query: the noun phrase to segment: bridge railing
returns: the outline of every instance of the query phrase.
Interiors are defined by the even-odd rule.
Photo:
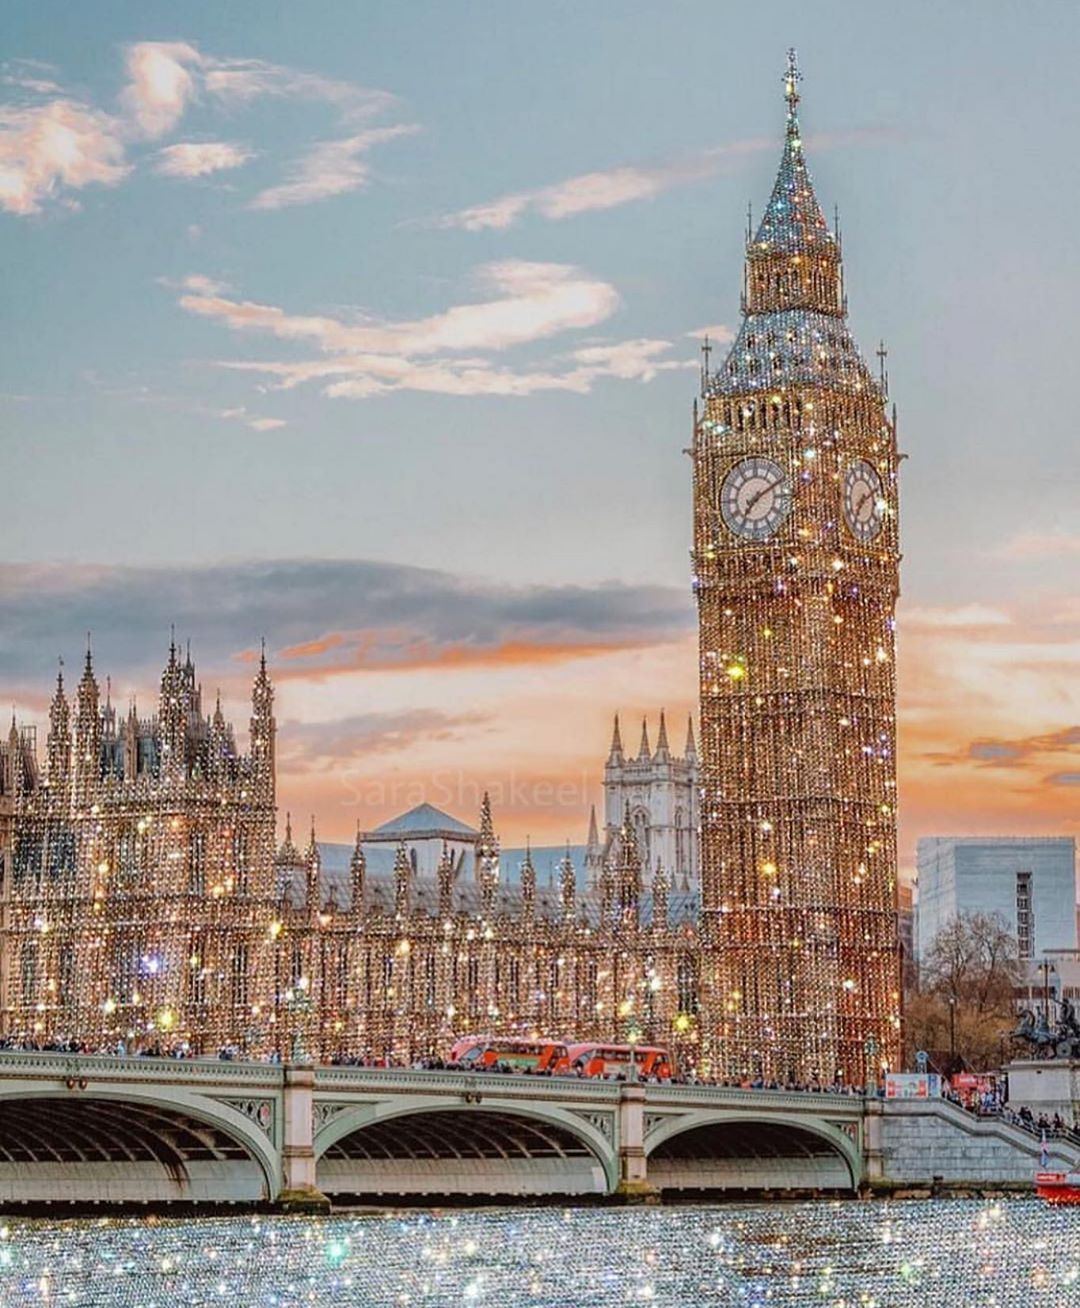
[[[0,1076],[38,1077],[43,1079],[91,1076],[124,1080],[220,1082],[279,1087],[283,1080],[283,1068],[279,1065],[218,1059],[151,1057],[51,1051],[0,1050]]]
[[[618,1084],[614,1082],[567,1077],[551,1077],[523,1074],[466,1072],[445,1070],[386,1068],[369,1068],[347,1065],[315,1067],[316,1090],[342,1090],[378,1087],[433,1091],[478,1092],[492,1096],[569,1097],[603,1102],[618,1100]]]
[[[859,1116],[863,1113],[865,1101],[862,1095],[819,1091],[785,1090],[727,1086],[708,1084],[650,1084],[646,1087],[650,1104],[685,1104],[689,1103],[716,1104],[719,1100],[727,1103],[752,1105],[758,1108],[780,1108],[796,1112],[825,1111]]]

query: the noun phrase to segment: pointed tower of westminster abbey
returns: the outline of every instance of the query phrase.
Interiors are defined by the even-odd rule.
[[[778,174],[763,219],[747,246],[740,332],[719,372],[706,373],[694,430],[694,586],[699,604],[702,930],[708,966],[704,1051],[715,1073],[763,1073],[765,1077],[860,1081],[899,1060],[900,984],[897,927],[894,618],[899,579],[896,419],[886,412],[886,378],[873,378],[849,333],[839,237],[824,221],[804,159],[798,113],[799,72],[791,51],[786,76],[786,137]]]

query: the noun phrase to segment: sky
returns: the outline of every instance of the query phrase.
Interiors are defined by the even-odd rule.
[[[616,709],[636,741],[641,715],[665,709],[679,744],[696,694],[695,616],[689,587],[690,487],[686,447],[703,331],[723,350],[737,324],[746,209],[766,202],[782,146],[784,52],[798,47],[806,153],[823,208],[839,207],[852,328],[867,358],[884,338],[902,448],[903,596],[899,612],[901,860],[909,874],[920,834],[1077,833],[1080,792],[1080,521],[1073,385],[1077,344],[1075,5],[1057,0],[1031,11],[1003,2],[724,5],[696,0],[605,3],[237,3],[8,0],[0,17],[0,246],[6,290],[0,302],[0,475],[7,492],[0,520],[0,687],[27,721],[42,720],[59,655],[75,675],[88,628],[115,701],[150,707],[172,624],[191,644],[204,686],[243,724],[254,656],[264,636],[278,692],[280,802],[340,840],[424,798],[469,819],[487,786],[505,842],[582,840]]]

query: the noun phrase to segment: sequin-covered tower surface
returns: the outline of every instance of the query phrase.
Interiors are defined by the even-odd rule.
[[[798,68],[791,51],[785,78],[787,121],[782,159],[765,215],[747,244],[741,330],[720,370],[705,368],[694,428],[694,582],[699,607],[701,728],[703,932],[709,956],[707,1053],[715,1072],[860,1081],[897,1061],[900,1024],[899,948],[897,939],[894,616],[899,580],[896,417],[888,415],[885,372],[874,378],[848,332],[839,234],[826,226],[805,162],[798,115]]]

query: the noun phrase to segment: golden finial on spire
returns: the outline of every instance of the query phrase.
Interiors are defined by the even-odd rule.
[[[787,67],[784,79],[785,89],[785,96],[788,106],[788,117],[789,131],[797,122],[797,108],[800,98],[797,87],[801,77],[798,67],[796,50],[792,47],[787,52]]]

